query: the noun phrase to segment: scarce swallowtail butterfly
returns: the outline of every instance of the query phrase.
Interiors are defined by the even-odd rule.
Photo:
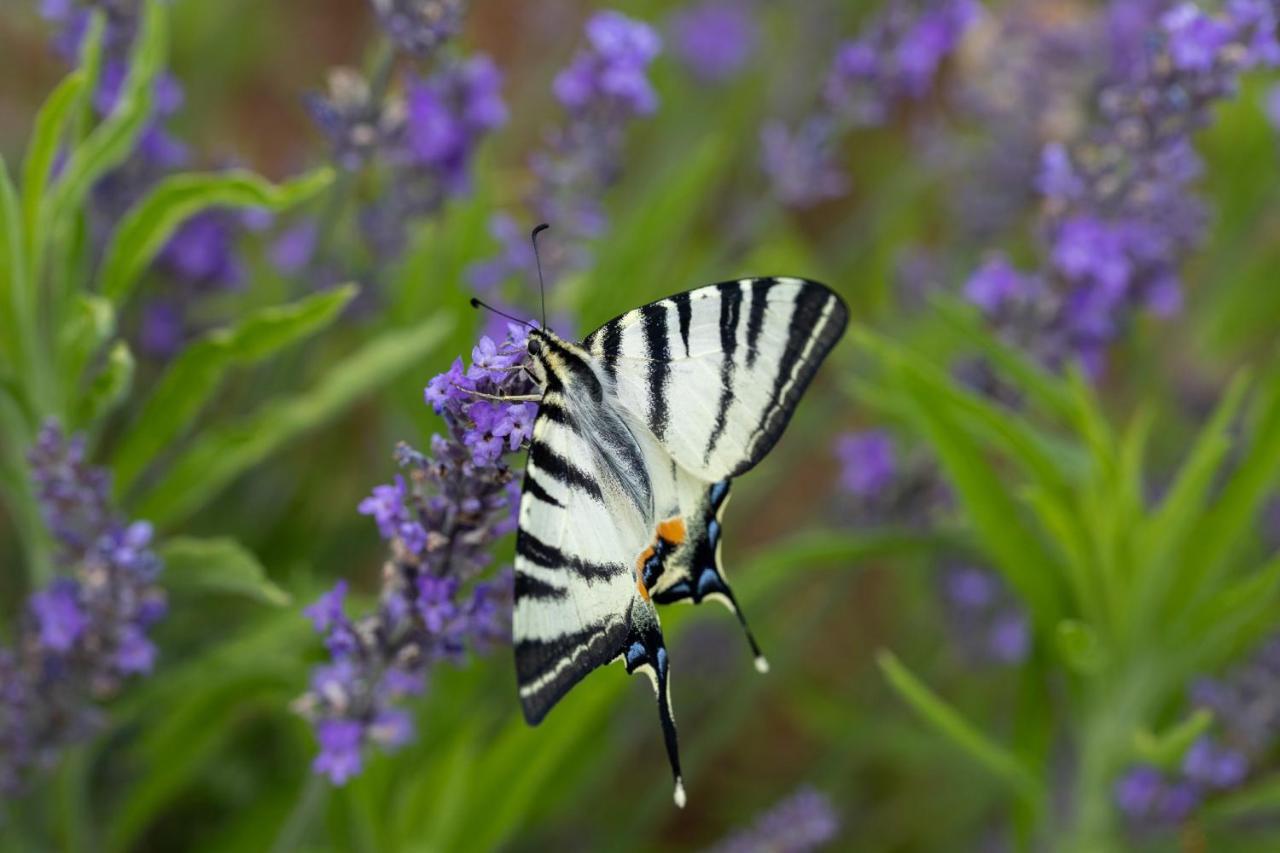
[[[529,331],[529,371],[541,391],[520,501],[516,549],[513,636],[519,695],[527,721],[535,726],[573,686],[600,665],[620,660],[628,673],[645,672],[656,689],[658,709],[679,807],[685,803],[670,695],[670,665],[659,622],[657,604],[716,599],[738,614],[761,671],[768,669],[720,567],[721,521],[732,480],[754,467],[774,447],[816,370],[846,328],[848,310],[842,299],[821,283],[795,278],[755,278],[721,283],[675,295],[618,316],[575,345],[540,327]]]

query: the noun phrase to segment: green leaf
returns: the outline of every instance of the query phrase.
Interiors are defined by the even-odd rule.
[[[1007,343],[983,328],[981,317],[974,307],[954,299],[937,297],[931,302],[938,316],[965,341],[979,349],[1005,377],[1013,382],[1021,393],[1031,401],[1035,409],[1046,412],[1064,423],[1070,422],[1075,408],[1071,395],[1060,378],[1029,357],[1025,352]]]
[[[332,169],[322,168],[296,179],[276,186],[252,173],[238,170],[219,173],[173,175],[163,180],[126,215],[107,247],[100,273],[100,290],[117,308],[125,301],[140,275],[176,230],[186,219],[207,208],[218,207],[258,208],[278,212],[298,204],[316,195],[333,181]]]
[[[1195,740],[1207,731],[1213,720],[1213,714],[1206,709],[1201,708],[1196,710],[1185,719],[1163,733],[1157,734],[1145,729],[1140,729],[1135,733],[1134,746],[1136,756],[1143,761],[1170,770],[1174,769],[1181,761],[1185,753]]]
[[[334,321],[358,290],[353,284],[310,296],[288,305],[270,307],[256,312],[234,327],[214,331],[185,349],[171,364],[139,411],[132,428],[124,435],[115,455],[117,487],[123,494],[162,450],[171,446],[195,420],[232,368],[251,365],[267,358],[289,345],[316,333]]]
[[[940,734],[1007,785],[1022,799],[1038,808],[1043,805],[1044,793],[1042,786],[1032,771],[1019,760],[1016,755],[992,740],[969,722],[955,709],[932,691],[912,673],[888,650],[881,650],[876,656],[878,664],[889,683],[904,701]]]
[[[985,457],[983,451],[960,425],[945,406],[939,405],[927,386],[909,371],[899,370],[898,376],[912,403],[914,420],[936,452],[977,532],[981,544],[1013,588],[1026,603],[1035,623],[1043,629],[1055,625],[1059,617],[1060,602],[1055,588],[1061,571],[1053,554],[1028,524],[1005,484]]]
[[[852,336],[857,343],[885,363],[911,373],[916,380],[927,387],[935,405],[946,405],[988,444],[1002,449],[1030,475],[1054,490],[1065,490],[1071,477],[1084,461],[1076,449],[1055,442],[1024,419],[999,404],[959,386],[947,375],[925,359],[864,327],[855,327]],[[881,388],[877,393],[883,407],[888,389]]]
[[[101,176],[124,161],[130,154],[151,116],[155,82],[166,61],[168,38],[168,4],[162,0],[148,0],[144,5],[129,69],[112,113],[88,135],[84,142],[71,151],[58,181],[42,201],[39,232],[44,241],[56,240],[60,234],[70,230],[72,221],[80,215],[88,192]],[[39,270],[46,245],[34,254],[33,266]]]
[[[289,441],[319,426],[339,413],[357,399],[388,382],[408,368],[425,360],[448,330],[453,318],[436,316],[417,326],[387,332],[338,364],[313,388],[290,398],[270,402],[253,415],[237,423],[205,430],[196,443],[178,458],[166,475],[138,504],[138,514],[162,524],[172,524],[190,515],[235,479]]]
[[[132,382],[135,363],[127,343],[123,341],[117,341],[108,352],[101,370],[93,379],[85,395],[78,406],[75,421],[76,426],[83,427],[98,421],[115,408],[127,395]]]
[[[107,300],[92,294],[78,294],[58,336],[58,349],[62,360],[60,371],[64,387],[71,388],[77,387],[90,360],[116,332],[116,318],[115,311]]]
[[[22,189],[22,199],[26,237],[26,249],[29,254],[35,252],[39,223],[40,204],[46,197],[46,186],[68,123],[85,90],[87,76],[83,70],[77,70],[63,79],[46,100],[38,112],[24,163]]]
[[[20,376],[35,359],[30,350],[33,340],[35,318],[32,303],[32,289],[27,277],[21,216],[18,199],[4,159],[0,156],[0,349],[14,368],[14,373]]]
[[[1148,624],[1165,620],[1169,608],[1182,609],[1185,599],[1171,597],[1169,593],[1177,584],[1179,570],[1188,565],[1181,558],[1193,535],[1217,473],[1231,447],[1230,432],[1249,384],[1242,373],[1232,381],[1210,420],[1201,431],[1192,449],[1163,501],[1139,532],[1137,553],[1141,556],[1139,583],[1136,605]]]
[[[1099,674],[1107,665],[1108,657],[1106,650],[1096,631],[1089,624],[1075,620],[1067,619],[1060,622],[1056,630],[1056,641],[1058,650],[1063,659],[1071,669],[1080,674],[1090,676]]]
[[[1195,521],[1195,529],[1185,540],[1185,546],[1179,557],[1181,566],[1168,598],[1169,602],[1194,600],[1214,590],[1249,527],[1254,524],[1260,507],[1280,477],[1280,369],[1273,368],[1271,374],[1259,390],[1246,432],[1252,438],[1234,461],[1234,471],[1207,511]]]
[[[1189,676],[1199,671],[1212,670],[1262,639],[1280,621],[1280,555],[1195,606],[1190,606],[1174,620],[1170,636],[1187,638],[1188,648],[1178,659]]]
[[[264,568],[254,555],[234,539],[226,538],[203,539],[188,537],[177,537],[166,540],[157,550],[164,563],[163,583],[166,587],[182,593],[228,593],[247,597],[270,605],[285,606],[291,603],[290,594],[270,580]]]
[[[1280,776],[1273,774],[1257,781],[1239,790],[1213,800],[1205,806],[1204,818],[1211,823],[1222,823],[1231,821],[1258,820],[1265,817],[1280,814]]]

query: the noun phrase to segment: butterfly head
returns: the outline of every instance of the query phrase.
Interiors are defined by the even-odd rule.
[[[541,328],[533,327],[529,330],[527,342],[527,350],[529,358],[525,367],[539,386],[545,386],[548,369],[547,360],[549,352],[553,347],[549,345],[549,341],[554,338],[554,334]]]

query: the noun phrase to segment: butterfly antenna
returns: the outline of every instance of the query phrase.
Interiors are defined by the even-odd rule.
[[[473,297],[470,300],[471,306],[476,309],[483,308],[502,317],[527,326],[534,328],[533,324],[529,321],[521,319],[500,310],[477,298]]]
[[[548,223],[542,223],[533,228],[530,237],[535,256],[540,288],[542,315],[542,326],[546,329],[547,318],[546,314],[545,287],[538,248],[537,238],[540,233],[550,227]]]

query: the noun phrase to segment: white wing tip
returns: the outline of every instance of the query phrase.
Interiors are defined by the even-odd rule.
[[[770,667],[768,661],[763,655],[760,655],[755,658],[754,662],[755,668],[759,673],[764,674],[769,673]]]
[[[675,784],[673,799],[676,806],[682,809],[686,806],[687,799],[683,783],[681,778],[677,777]]]

